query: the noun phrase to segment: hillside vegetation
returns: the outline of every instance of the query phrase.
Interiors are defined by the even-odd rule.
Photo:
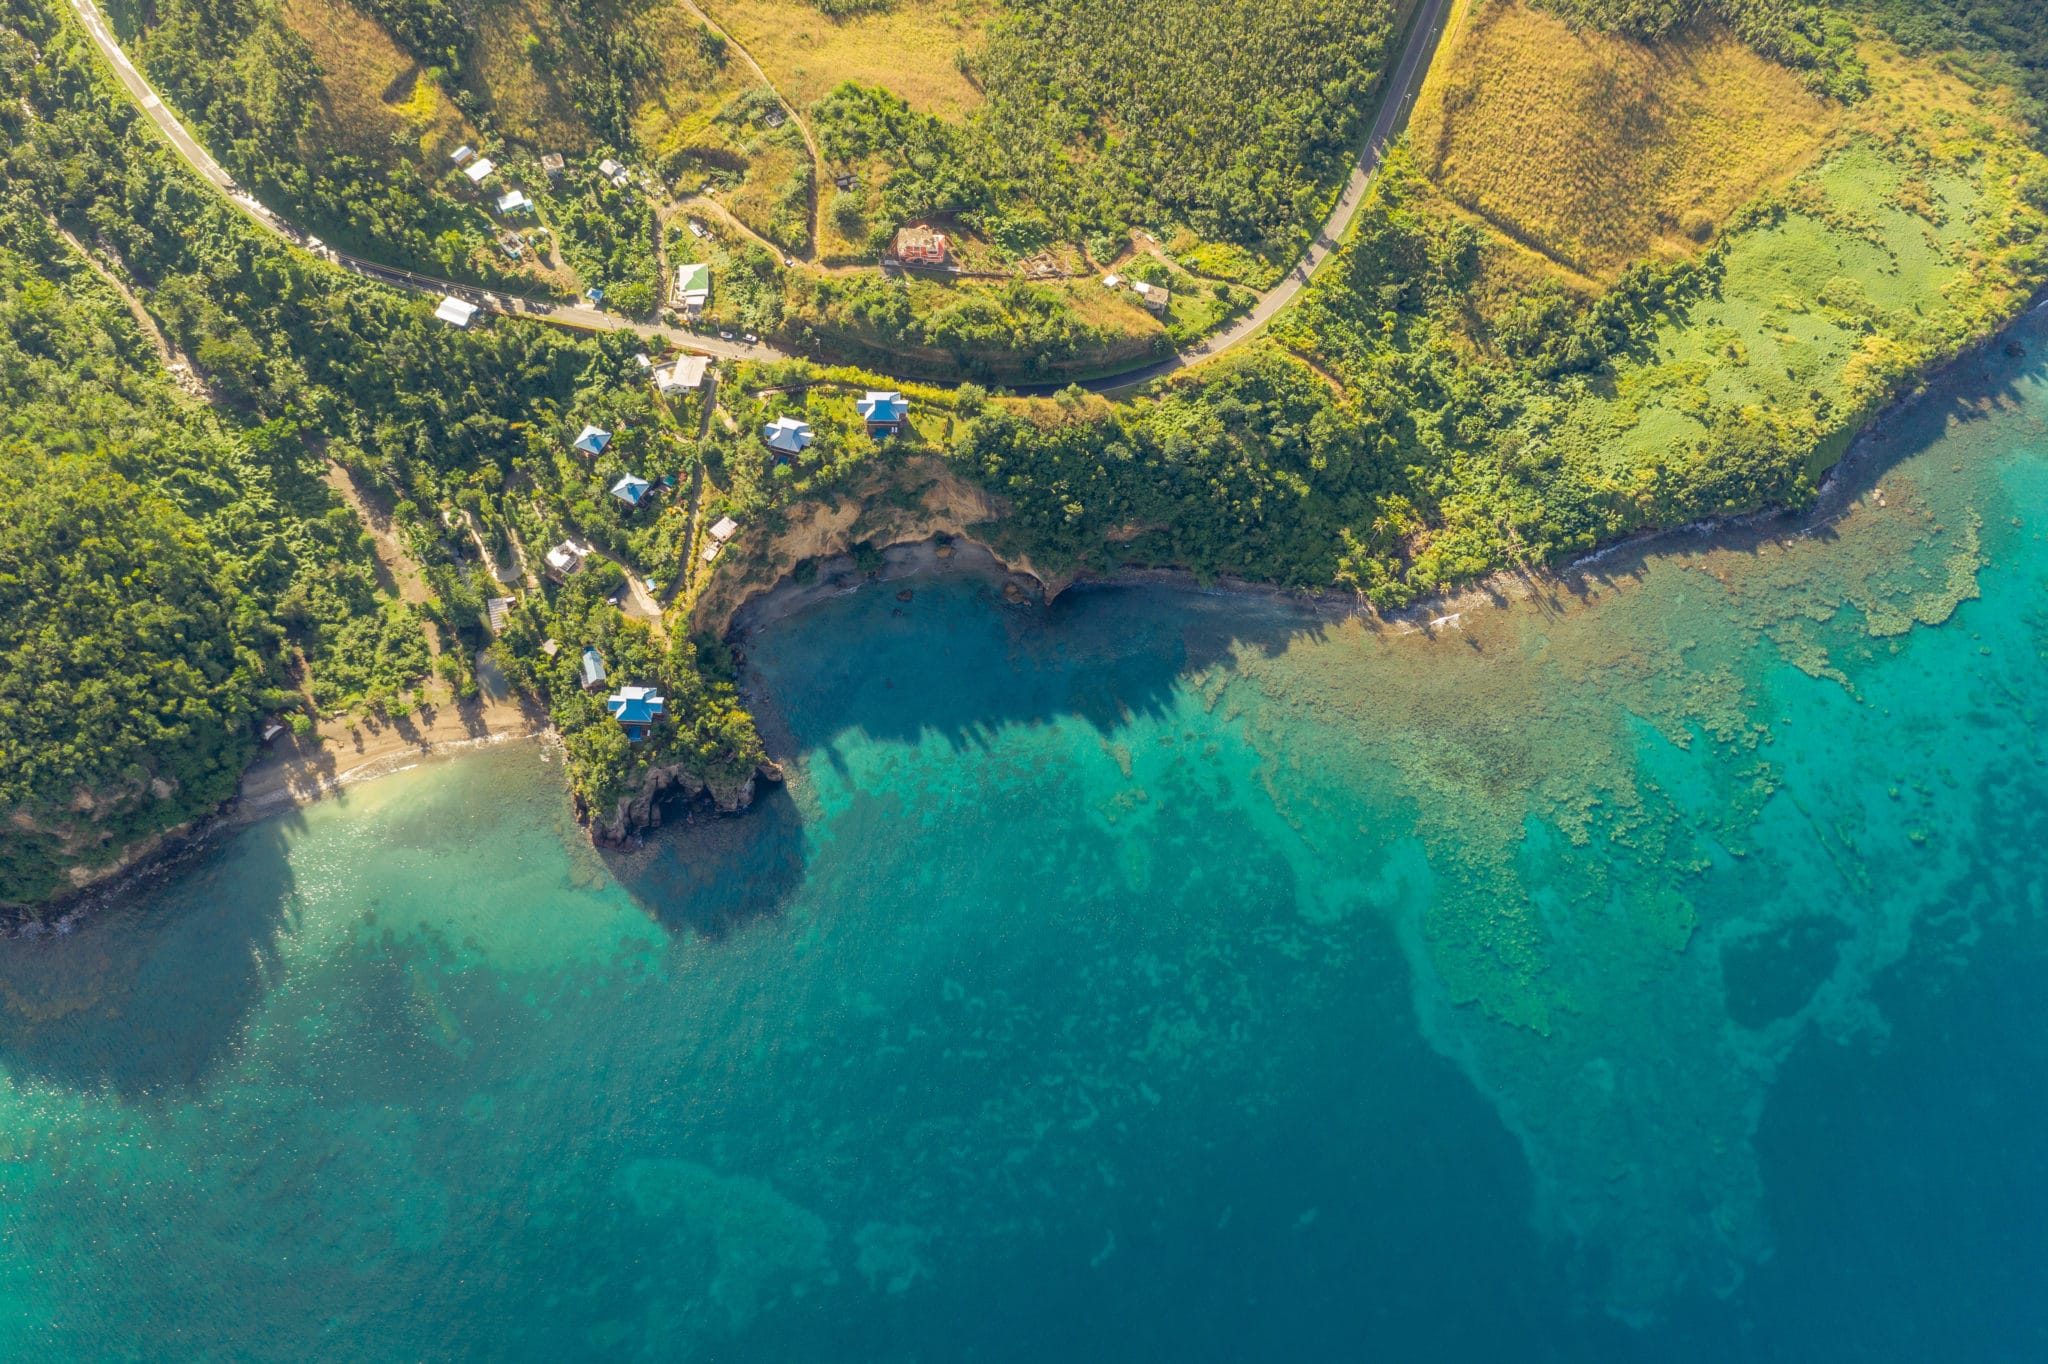
[[[178,389],[112,288],[34,212],[12,199],[0,214],[0,456],[0,750],[0,905],[33,901],[64,885],[70,868],[103,865],[146,837],[184,823],[231,795],[255,748],[258,717],[298,710],[301,658],[326,680],[335,706],[398,695],[426,666],[418,622],[380,598],[361,526],[320,481],[317,464],[287,431],[238,431]]]
[[[468,658],[487,642],[483,599],[499,591],[465,531],[471,522],[501,564],[572,529],[612,551],[676,558],[677,515],[627,519],[605,492],[627,457],[653,472],[672,449],[626,334],[592,338],[516,321],[457,332],[433,320],[430,301],[396,294],[270,241],[175,162],[60,8],[41,0],[0,0],[0,310],[0,478],[7,570],[0,578],[0,739],[9,768],[0,798],[0,902],[32,902],[230,794],[253,752],[256,715],[366,705],[398,710],[427,660],[418,616],[378,593],[364,527],[323,481],[329,458],[384,496],[434,595],[425,605],[451,686],[474,689]],[[515,624],[535,655],[506,661],[533,681],[570,746],[578,791],[600,803],[653,763],[672,762],[712,779],[751,772],[761,749],[718,656],[624,618],[606,599],[621,579],[601,569],[560,610],[546,593],[528,597]],[[653,741],[619,752],[613,727],[573,683],[573,656],[590,643],[672,697],[672,720]],[[119,265],[167,344],[197,362],[215,398],[210,408],[180,395],[112,292],[66,258],[51,219]],[[593,417],[622,431],[605,465],[563,456],[579,424]],[[545,662],[536,645],[551,630],[569,647]]]
[[[1695,253],[1737,209],[1814,161],[1842,117],[1842,106],[1811,94],[1794,71],[1760,56],[1719,24],[1696,25],[1655,44],[1569,27],[1560,18],[1515,0],[1492,0],[1475,8],[1443,57],[1411,120],[1410,139],[1421,165],[1448,198],[1498,229],[1577,273],[1609,282],[1631,261]]]

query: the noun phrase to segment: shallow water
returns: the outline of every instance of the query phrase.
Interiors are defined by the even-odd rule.
[[[972,578],[926,578],[826,601],[747,642],[793,777],[751,816],[668,831],[633,856],[601,858],[578,835],[543,750],[529,746],[418,768],[261,826],[66,940],[0,947],[0,1358],[1295,1359],[1299,1358],[2032,1359],[2048,1353],[2038,1302],[2048,1283],[2048,1044],[2037,1024],[2048,748],[2043,739],[2048,401],[2039,360],[1992,355],[1894,426],[1814,535],[1765,530],[1612,555],[1579,590],[1473,609],[1429,632],[1375,632],[1276,603],[1156,589],[1078,591],[1047,609],[1015,607]]]

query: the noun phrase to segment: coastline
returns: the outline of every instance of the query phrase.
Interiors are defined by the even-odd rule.
[[[1042,574],[1025,558],[1010,563],[969,529],[1001,515],[1000,502],[965,484],[936,461],[921,461],[908,472],[930,478],[914,511],[866,520],[864,504],[798,528],[807,549],[764,584],[756,571],[732,582],[714,612],[720,635],[734,643],[823,599],[939,569],[985,575],[1012,603],[1047,605],[1074,587],[1155,587],[1289,604],[1324,619],[1358,618],[1398,634],[1458,628],[1463,611],[1499,607],[1552,594],[1583,596],[1594,579],[1626,574],[1626,563],[1670,546],[1744,533],[1805,536],[1822,529],[1860,494],[1856,478],[1899,419],[1935,394],[1991,346],[2018,344],[2013,333],[2048,317],[2048,289],[2043,289],[2006,324],[1950,357],[1864,424],[1824,475],[1814,505],[1799,511],[1775,507],[1622,536],[1556,568],[1501,571],[1384,614],[1356,594],[1293,588],[1224,576],[1206,579],[1184,569],[1127,567],[1108,574]],[[479,701],[426,708],[406,719],[328,721],[311,744],[292,738],[247,769],[238,796],[208,815],[157,836],[112,866],[34,908],[0,911],[0,938],[64,932],[102,903],[165,874],[206,845],[216,831],[236,829],[427,760],[552,734],[546,715],[530,700],[497,693]],[[864,528],[880,537],[881,568],[859,572],[849,547]],[[741,691],[751,708],[769,701],[749,681],[741,652]],[[812,581],[796,582],[793,563],[806,558],[817,565]]]
[[[2048,317],[2048,286],[2002,326],[1958,351],[1884,406],[1857,430],[1839,458],[1825,469],[1813,503],[1802,510],[1774,506],[1672,526],[1640,530],[1601,544],[1556,567],[1498,570],[1481,579],[1439,590],[1393,612],[1382,612],[1361,596],[1330,589],[1295,588],[1225,575],[1205,578],[1183,568],[1129,566],[1104,574],[1043,574],[1025,558],[1007,559],[966,525],[910,526],[903,537],[878,545],[884,565],[870,574],[859,573],[845,544],[817,560],[816,577],[798,584],[787,569],[772,582],[740,597],[717,623],[722,636],[734,641],[819,601],[866,585],[907,578],[936,564],[940,546],[950,547],[957,569],[981,565],[995,581],[1029,586],[1042,605],[1076,588],[1164,587],[1203,594],[1289,603],[1327,620],[1358,618],[1397,633],[1455,627],[1462,612],[1557,594],[1583,596],[1591,579],[1607,576],[1603,566],[1653,553],[1659,548],[1744,533],[1806,536],[1823,528],[1855,499],[1854,478],[1898,421],[1948,384],[1991,347],[2021,345],[2014,333]]]

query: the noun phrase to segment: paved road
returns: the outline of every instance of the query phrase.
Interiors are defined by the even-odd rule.
[[[1250,339],[1295,298],[1342,242],[1389,147],[1403,127],[1423,83],[1453,0],[1424,0],[1415,17],[1398,65],[1382,99],[1361,155],[1332,211],[1300,261],[1281,282],[1261,296],[1249,314],[1172,357],[1152,365],[1083,382],[1082,388],[1099,393],[1142,384],[1207,360]]]
[[[1292,300],[1329,258],[1347,231],[1391,143],[1404,124],[1422,84],[1450,8],[1451,0],[1423,0],[1360,156],[1332,212],[1293,272],[1261,297],[1250,313],[1193,347],[1166,360],[1081,382],[1083,389],[1102,392],[1141,384],[1207,360],[1248,340]],[[553,304],[378,264],[328,247],[322,252],[343,269],[397,287],[428,295],[453,295],[489,310],[587,330],[630,330],[646,339],[661,336],[686,349],[719,357],[763,361],[789,358],[787,353],[766,344],[750,345],[642,323],[582,304]],[[241,189],[174,116],[127,57],[92,0],[70,0],[93,41],[142,110],[188,164],[262,228],[302,248],[311,238]],[[1020,391],[1053,391],[1064,384]],[[799,126],[809,143],[809,132],[799,117]]]

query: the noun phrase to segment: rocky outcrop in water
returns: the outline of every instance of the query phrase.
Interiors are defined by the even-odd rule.
[[[579,804],[579,813],[587,823],[593,842],[601,847],[627,847],[641,835],[662,825],[665,807],[703,802],[720,814],[735,814],[752,805],[760,782],[780,783],[784,777],[779,765],[765,759],[753,767],[702,778],[683,763],[667,764],[647,768],[636,790],[619,798],[608,814],[601,816]]]

